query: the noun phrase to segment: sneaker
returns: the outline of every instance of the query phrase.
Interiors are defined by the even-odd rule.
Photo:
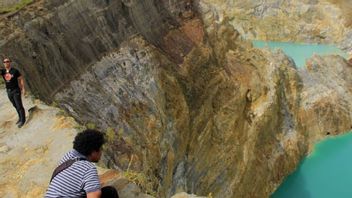
[[[17,124],[18,128],[20,128],[26,123],[22,122],[19,122],[18,126]]]
[[[19,119],[16,123],[17,126],[20,122],[20,121]]]

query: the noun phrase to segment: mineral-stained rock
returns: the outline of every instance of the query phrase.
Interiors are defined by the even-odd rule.
[[[348,0],[315,0],[299,1],[291,0],[287,1],[283,0],[269,0],[265,1],[249,0],[245,1],[207,0],[196,0],[197,4],[206,24],[216,21],[221,21],[225,18],[229,19],[231,24],[245,37],[249,39],[275,41],[289,41],[311,43],[322,43],[337,44],[348,51],[352,51],[351,34],[351,15],[352,3]]]
[[[56,100],[83,122],[95,121],[100,128],[112,128],[106,161],[110,166],[129,167],[144,172],[159,189],[161,196],[170,196],[176,192],[188,190],[197,194],[213,193],[215,197],[225,195],[229,197],[257,196],[268,195],[296,165],[305,153],[304,138],[298,131],[301,125],[297,121],[294,115],[298,110],[299,92],[301,88],[299,76],[289,59],[281,53],[273,55],[263,53],[238,40],[238,34],[230,26],[220,25],[212,32],[209,46],[201,44],[185,57],[184,63],[178,66],[141,38],[136,38],[124,44],[120,50],[105,57],[63,91],[56,95]]]
[[[302,77],[304,88],[301,94],[301,102],[299,115],[301,119],[310,141],[310,150],[312,147],[314,142],[323,138],[328,134],[339,134],[340,132],[350,130],[352,126],[350,122],[352,106],[351,102],[352,97],[351,93],[352,89],[352,66],[344,59],[338,56],[327,56],[323,57],[317,56],[313,56],[308,62],[307,69],[303,69],[299,72]]]
[[[157,46],[176,62],[182,61],[182,57],[192,49],[193,41],[181,30],[177,30],[181,22],[192,17],[181,17],[183,12],[193,12],[190,0],[172,1],[162,1],[146,0],[138,4],[136,0],[128,1],[116,0],[112,1],[98,0],[79,0],[75,1],[65,0],[52,0],[48,1],[37,1],[20,12],[11,15],[1,16],[0,27],[0,55],[11,57],[18,68],[26,74],[27,84],[33,93],[44,101],[51,102],[55,93],[61,90],[72,80],[81,75],[90,65],[94,63],[107,53],[118,48],[123,41],[136,34],[141,34],[151,43]],[[174,33],[169,35],[169,29],[173,29]]]
[[[325,132],[316,130],[320,127],[331,130],[332,135],[348,130],[351,124],[349,113],[341,117],[339,112],[349,112],[349,100],[335,100],[341,97],[350,97],[349,71],[350,67],[344,59],[337,57],[324,57],[325,62],[316,57],[307,71],[297,71],[293,62],[281,52],[272,53],[251,48],[249,44],[242,42],[229,25],[213,26],[214,31],[209,33],[209,45],[200,45],[192,50],[181,65],[177,66],[155,48],[140,38],[136,38],[123,45],[119,51],[106,56],[77,80],[72,82],[70,88],[56,95],[56,99],[83,123],[94,119],[100,128],[112,128],[106,161],[112,167],[116,165],[125,169],[130,165],[135,170],[144,172],[163,196],[170,196],[176,192],[189,191],[201,195],[212,193],[216,197],[268,197],[290,172],[294,170],[300,160],[308,151],[313,143],[320,139]],[[326,88],[316,89],[320,86],[337,87],[342,90],[332,95]],[[327,107],[337,105],[342,108],[329,108],[334,114],[327,112]],[[319,126],[318,120],[326,120],[324,125]],[[312,77],[321,82],[311,83]],[[327,64],[336,66],[327,68]],[[335,74],[329,71],[340,71]],[[307,102],[312,104],[307,108]]]
[[[191,4],[187,1],[116,1],[91,0],[64,1],[52,0],[42,5],[44,10],[36,13],[28,9],[10,16],[10,20],[1,23],[10,25],[12,33],[5,29],[0,30],[4,38],[0,43],[0,50],[14,57],[24,71],[30,89],[48,102],[53,100],[83,124],[93,124],[106,133],[108,141],[103,161],[108,167],[141,173],[146,178],[149,188],[158,193],[156,197],[170,197],[176,193],[183,192],[200,195],[211,195],[216,198],[251,197],[268,197],[309,151],[312,144],[328,133],[338,134],[351,129],[351,65],[341,57],[313,57],[309,62],[306,69],[298,70],[291,59],[281,51],[271,52],[252,48],[251,43],[242,39],[242,35],[257,34],[259,39],[262,35],[277,36],[281,26],[275,19],[279,16],[291,21],[282,35],[302,35],[303,40],[316,41],[336,41],[342,30],[335,28],[340,15],[338,8],[312,1],[293,2],[289,1],[260,3],[250,2],[232,2],[235,7],[226,5],[224,1],[202,1]],[[270,23],[271,31],[257,29],[244,31],[237,27],[239,18],[232,18],[225,10],[242,8],[262,19],[264,26]],[[303,32],[297,32],[294,23],[298,12],[306,20],[303,24]],[[287,18],[286,12],[298,7],[291,18]],[[318,14],[326,9],[328,15],[320,19]],[[318,21],[319,28],[310,27]],[[193,11],[197,6],[200,16]],[[248,27],[240,23],[239,27]]]
[[[188,109],[182,86],[173,74],[172,69],[177,67],[155,48],[149,45],[140,38],[136,38],[122,47],[119,53],[114,53],[103,58],[77,80],[72,82],[70,87],[55,96],[58,101],[82,122],[96,122],[99,128],[110,129],[108,135],[109,145],[107,150],[106,161],[110,166],[116,165],[126,170],[131,163],[131,169],[144,171],[157,186],[158,178],[166,176],[171,177],[174,164],[178,164],[184,157],[187,144],[182,143],[188,141],[189,125]],[[171,181],[164,181],[168,186]],[[166,173],[161,173],[164,169]]]

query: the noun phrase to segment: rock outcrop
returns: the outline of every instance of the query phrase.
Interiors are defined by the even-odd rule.
[[[287,1],[283,0],[276,0],[260,1],[252,0],[248,1],[204,0],[197,0],[200,12],[204,15],[203,18],[209,23],[213,23],[213,21],[221,21],[225,18],[228,18],[229,22],[245,37],[249,39],[273,41],[283,41],[313,43],[320,43],[337,44],[347,51],[352,51],[351,34],[352,34],[351,25],[351,12],[352,6],[350,1],[346,0],[307,0],[301,1],[291,0]]]
[[[170,57],[177,62],[181,61],[183,55],[189,52],[193,44],[183,31],[175,30],[169,33],[169,30],[179,26],[180,22],[192,16],[189,4],[188,0],[174,2],[164,1],[156,3],[152,0],[147,0],[142,3],[138,3],[134,0],[123,1],[119,0],[112,1],[98,0],[80,0],[76,1],[68,0],[60,0],[42,1],[38,0],[18,13],[3,15],[0,25],[0,32],[1,36],[0,45],[1,56],[12,56],[14,62],[21,68],[28,78],[27,84],[35,95],[47,102],[51,102],[55,93],[61,90],[72,80],[81,75],[89,65],[93,64],[107,53],[118,48],[123,41],[136,34],[141,34],[151,43],[157,46]]]
[[[231,7],[223,1],[199,1],[192,4],[188,1],[126,1],[81,0],[73,1],[52,0],[47,2],[37,1],[35,6],[43,6],[37,11],[30,6],[17,14],[7,15],[8,19],[0,21],[12,30],[1,29],[0,52],[14,58],[27,77],[27,84],[36,95],[48,102],[54,101],[83,124],[93,124],[98,128],[105,131],[109,140],[104,161],[107,167],[142,172],[148,179],[148,187],[160,197],[170,197],[174,194],[183,191],[205,196],[210,194],[214,197],[268,197],[309,151],[312,144],[328,133],[338,134],[351,129],[351,66],[342,57],[315,57],[309,62],[307,70],[297,70],[292,60],[281,52],[271,52],[252,48],[250,43],[242,39],[241,33],[249,35],[238,27],[246,27],[226,13]],[[328,26],[334,31],[325,38],[313,34],[309,28],[304,32],[290,32],[281,35],[297,35],[312,42],[333,41],[344,32],[324,23],[318,35]],[[253,14],[263,18],[271,12],[286,16],[279,8],[286,7],[295,8],[284,3],[259,5]],[[319,5],[318,1],[305,1],[301,4],[292,2],[295,7],[309,5],[302,14],[313,21],[320,16],[314,9]],[[339,20],[339,11],[333,6],[327,21]],[[243,9],[253,4],[233,3]],[[272,28],[272,36],[279,35],[277,29]],[[223,8],[225,15],[219,14]],[[258,29],[255,35],[261,35]]]
[[[299,117],[303,121],[304,129],[307,133],[308,137],[310,150],[315,142],[322,139],[327,135],[336,135],[344,131],[350,130],[352,129],[351,120],[351,112],[352,108],[351,104],[352,94],[351,96],[352,87],[351,80],[352,64],[349,63],[344,59],[338,56],[326,56],[322,57],[318,56],[313,56],[308,62],[307,67],[298,72],[301,75],[304,86],[301,95],[302,100],[301,100]]]
[[[215,197],[267,197],[297,165],[314,143],[327,134],[319,128],[332,130],[334,134],[347,131],[351,122],[349,113],[341,118],[339,111],[349,112],[350,106],[349,99],[351,92],[343,93],[348,99],[343,101],[325,97],[332,96],[326,89],[317,89],[317,86],[327,86],[331,88],[338,84],[341,90],[347,91],[349,75],[342,79],[335,77],[341,74],[332,75],[336,69],[348,71],[350,67],[342,57],[325,58],[328,62],[319,61],[314,68],[326,68],[318,70],[297,71],[293,62],[280,51],[275,54],[251,48],[250,44],[242,41],[237,32],[226,24],[210,27],[208,43],[198,44],[186,58],[183,64],[177,65],[171,61],[158,50],[141,38],[136,38],[122,45],[119,51],[106,56],[76,81],[72,82],[70,88],[56,95],[56,99],[83,123],[95,119],[101,128],[109,128],[110,140],[109,154],[106,158],[107,165],[125,168],[132,162],[133,169],[144,172],[163,197],[170,197],[174,192],[189,191],[201,195],[213,193]],[[330,106],[339,105],[335,109],[333,125],[326,121],[322,125],[319,120],[330,120],[331,113],[323,113],[326,109],[323,105],[324,100]],[[311,78],[328,79],[335,82],[319,82],[309,83]],[[321,98],[313,101],[312,97]],[[340,97],[341,91],[335,97]]]

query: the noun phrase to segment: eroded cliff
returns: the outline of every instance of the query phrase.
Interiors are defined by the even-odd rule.
[[[75,0],[52,0],[50,1],[37,1],[19,12],[14,14],[10,13],[2,16],[1,25],[1,52],[2,56],[10,55],[28,77],[27,84],[35,95],[46,101],[52,101],[53,95],[86,70],[89,65],[94,63],[105,54],[119,47],[122,42],[135,34],[141,34],[151,43],[159,47],[174,60],[180,62],[182,53],[186,55],[193,43],[181,32],[175,32],[164,39],[169,30],[178,26],[179,21],[188,18],[187,12],[189,8],[187,0],[174,2],[156,3],[150,0],[139,3],[133,1]],[[170,45],[179,46],[170,49]]]
[[[234,29],[236,18],[222,17],[214,7],[217,3],[208,1],[199,2],[181,1],[102,1],[57,1],[53,0],[48,2],[37,1],[35,6],[43,6],[37,11],[30,6],[16,14],[8,15],[0,23],[8,28],[0,30],[3,39],[0,43],[0,53],[11,56],[26,75],[28,85],[35,94],[48,102],[55,101],[82,123],[93,123],[100,129],[106,131],[109,140],[104,161],[108,167],[134,170],[142,172],[147,176],[153,191],[157,192],[159,197],[169,197],[177,192],[184,191],[201,195],[212,193],[213,197],[268,197],[309,151],[312,144],[327,134],[338,134],[351,128],[351,67],[342,57],[314,57],[310,62],[307,69],[297,70],[293,62],[281,52],[274,53],[252,48],[250,42],[243,40],[240,33]],[[301,35],[311,38],[312,34],[308,31]],[[276,6],[267,6],[271,9]]]
[[[277,0],[259,1],[251,0],[247,1],[205,0],[196,0],[200,12],[204,15],[203,18],[208,19],[211,24],[214,21],[221,21],[225,18],[228,18],[231,24],[245,37],[249,39],[273,41],[284,41],[310,43],[318,43],[337,44],[347,51],[352,51],[351,34],[352,36],[351,25],[351,13],[352,5],[349,0],[305,0],[301,1],[291,0]]]

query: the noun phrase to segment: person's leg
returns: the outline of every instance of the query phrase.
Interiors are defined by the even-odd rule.
[[[10,91],[7,92],[8,96],[9,99],[12,104],[15,108],[18,114],[18,120],[16,124],[17,124],[21,121],[20,116],[20,112],[19,112],[17,107],[16,109],[15,96],[14,98],[15,92],[14,90]]]
[[[19,114],[20,122],[19,124],[22,125],[24,124],[26,120],[25,116],[25,112],[22,102],[21,96],[21,92],[19,90],[14,93],[14,101],[16,109],[17,110]]]
[[[15,102],[14,99],[14,92],[12,91],[13,92],[9,91],[8,90],[7,94],[10,101],[15,108],[16,108]]]
[[[119,198],[118,192],[117,191],[114,187],[110,186],[106,186],[101,189],[102,194],[101,198]]]

